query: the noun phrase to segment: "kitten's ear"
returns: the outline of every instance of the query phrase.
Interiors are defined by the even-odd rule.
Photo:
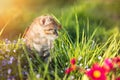
[[[43,25],[45,24],[46,20],[45,18],[41,18],[40,20],[40,24]]]
[[[39,23],[39,25],[45,25],[46,21],[47,20],[43,17],[37,17],[34,21],[35,23]]]

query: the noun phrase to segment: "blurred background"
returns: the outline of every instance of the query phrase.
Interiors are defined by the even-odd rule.
[[[77,14],[78,16],[79,24],[83,26],[89,19],[89,22],[94,28],[100,26],[101,30],[100,32],[102,33],[104,31],[115,28],[115,27],[120,30],[120,0],[58,0],[60,1],[56,0],[0,0],[0,30],[2,30],[4,28],[2,35],[0,35],[0,39],[8,38],[9,39],[16,39],[23,34],[24,30],[30,25],[34,18],[35,18],[43,14],[51,14],[56,16],[60,21],[64,28],[68,29],[68,32],[72,31],[71,29],[73,28],[75,23],[74,20],[74,14]],[[96,24],[95,26],[92,24]],[[92,27],[91,29],[93,29]],[[74,32],[73,33],[74,35]]]

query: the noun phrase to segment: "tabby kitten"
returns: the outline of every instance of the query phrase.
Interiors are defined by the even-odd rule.
[[[53,42],[58,36],[58,31],[61,27],[61,26],[52,16],[48,15],[45,15],[41,16],[35,19],[25,33],[24,37],[25,41],[25,43],[29,49],[32,49],[30,50],[34,49],[38,52],[40,56],[44,57],[44,58],[49,56],[49,52],[52,47],[53,49]]]

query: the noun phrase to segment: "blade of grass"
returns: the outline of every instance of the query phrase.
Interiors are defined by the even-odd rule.
[[[76,39],[77,43],[77,47],[79,47],[79,33],[80,29],[79,31],[79,25],[78,18],[77,14],[75,13],[76,25],[76,35],[77,41]],[[76,10],[74,11],[76,12]]]
[[[32,61],[31,61],[27,51],[24,45],[22,47],[24,51],[26,57],[28,61],[30,69],[30,74],[31,80],[35,80],[35,73],[34,73]]]
[[[8,20],[7,22],[0,31],[0,36],[1,36],[3,32],[9,23],[16,18],[19,14],[15,14],[17,15],[14,15],[12,19]]]
[[[9,24],[10,20],[8,21],[7,22],[0,31],[0,37],[8,24]]]
[[[20,60],[20,56],[18,56],[18,68],[20,80],[24,79],[23,78],[22,73],[21,63]]]

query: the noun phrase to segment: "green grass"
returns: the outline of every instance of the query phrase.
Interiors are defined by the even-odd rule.
[[[70,66],[70,59],[74,57],[75,58],[77,59],[77,65],[82,67],[84,69],[89,69],[94,63],[98,63],[102,66],[104,59],[109,58],[113,58],[116,56],[120,56],[120,37],[119,28],[117,27],[112,28],[108,30],[104,27],[104,25],[97,21],[93,21],[87,17],[84,16],[83,13],[88,10],[88,6],[87,8],[88,3],[86,3],[86,4],[74,7],[73,6],[66,10],[61,11],[60,16],[57,16],[58,20],[63,25],[62,29],[59,33],[59,37],[54,43],[54,47],[50,52],[50,58],[47,62],[43,62],[41,58],[39,56],[35,51],[29,52],[27,50],[25,46],[24,42],[21,38],[21,37],[16,40],[12,41],[7,40],[9,39],[1,40],[0,41],[0,79],[3,80],[14,78],[18,80],[25,80],[26,77],[29,80],[69,80],[73,77],[77,80],[87,80],[86,76],[81,72],[77,71],[73,72],[68,75],[65,74],[65,70]],[[0,37],[5,29],[5,28],[3,28],[0,32]],[[91,4],[90,8],[94,8],[95,4],[93,5]],[[49,61],[52,59],[52,62]],[[120,72],[119,70],[118,73]]]
[[[81,65],[82,68],[90,68],[93,64],[97,62],[100,64],[102,64],[104,59],[107,58],[112,58],[119,55],[120,45],[120,34],[118,30],[119,29],[116,29],[105,32],[106,34],[101,33],[97,32],[101,30],[101,28],[97,27],[93,29],[90,31],[93,26],[91,24],[90,26],[89,20],[83,21],[86,22],[86,23],[84,27],[82,27],[83,24],[78,21],[78,17],[76,13],[74,16],[75,19],[74,28],[75,35],[69,34],[70,31],[67,31],[66,28],[63,27],[61,31],[59,33],[59,38],[55,41],[54,45],[55,45],[54,49],[51,50],[51,55],[52,63],[48,61],[48,63],[41,60],[37,53],[33,51],[35,55],[35,56],[30,57],[31,53],[26,50],[24,43],[22,40],[23,39],[18,39],[15,44],[15,41],[11,42],[8,40],[1,40],[0,43],[0,62],[1,66],[0,75],[1,79],[11,78],[11,75],[14,79],[16,75],[16,78],[22,80],[24,79],[24,76],[30,80],[54,80],[52,79],[59,80],[70,80],[72,76],[73,77],[78,80],[82,80],[80,79],[87,80],[85,79],[84,78],[84,74],[77,71],[75,72],[73,72],[68,75],[67,76],[64,72],[66,68],[70,66],[70,59],[74,57],[77,59],[77,65]],[[10,64],[7,63],[9,62],[11,57],[14,57],[15,60]],[[106,38],[102,38],[102,39],[103,40],[99,41],[100,36],[106,36]],[[8,73],[8,71],[10,68],[12,72]],[[65,22],[64,18],[63,21],[60,22]],[[6,60],[4,64],[3,63],[4,60]],[[66,25],[64,24],[62,23],[62,25]],[[26,74],[26,76],[24,75],[22,74]],[[69,20],[70,21],[73,19]],[[73,39],[74,37],[74,41]]]

